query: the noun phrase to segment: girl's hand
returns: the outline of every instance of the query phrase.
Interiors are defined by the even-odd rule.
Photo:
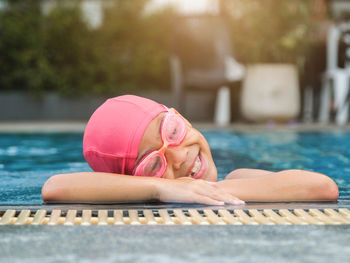
[[[159,201],[168,202],[196,203],[212,205],[223,205],[227,203],[235,205],[240,205],[244,204],[244,201],[240,200],[229,193],[217,187],[216,186],[216,182],[212,182],[206,181],[199,179],[198,180],[191,178],[187,177],[184,177],[173,180],[162,179],[159,183],[157,187],[157,196]]]

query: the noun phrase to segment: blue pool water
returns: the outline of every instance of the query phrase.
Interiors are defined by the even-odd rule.
[[[203,131],[211,147],[214,159],[218,168],[219,178],[223,179],[226,174],[237,168],[254,168],[275,171],[286,169],[303,169],[316,171],[327,174],[335,180],[340,189],[340,199],[350,199],[350,132],[344,132],[265,132],[243,133],[224,131]],[[91,170],[84,160],[82,153],[82,134],[0,134],[0,204],[41,204],[41,185],[52,175],[60,173],[67,173]]]

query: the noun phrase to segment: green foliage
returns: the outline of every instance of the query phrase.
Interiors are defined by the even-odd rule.
[[[171,10],[162,10],[156,13],[146,16],[143,12],[147,0],[127,1],[121,0],[109,1],[104,10],[104,22],[102,26],[96,29],[90,28],[83,18],[80,6],[80,1],[58,1],[56,6],[46,15],[41,14],[41,1],[35,1],[18,0],[8,2],[5,8],[0,11],[0,68],[2,73],[0,77],[0,90],[21,90],[39,94],[45,91],[57,91],[64,95],[97,94],[116,94],[122,92],[144,89],[163,89],[169,86],[168,60],[170,35],[170,22],[172,14]]]
[[[0,12],[0,70],[1,74],[0,81],[0,88],[10,90],[14,89],[19,90],[36,90],[43,85],[45,78],[45,69],[47,62],[43,52],[43,43],[41,31],[42,22],[42,18],[40,14],[40,1],[10,1],[6,9]]]
[[[232,34],[236,52],[241,61],[252,63],[266,63],[270,62],[295,63],[301,66],[304,61],[304,57],[309,45],[308,36],[311,27],[310,4],[313,1],[297,0],[290,1],[274,0],[234,0],[228,5],[230,22],[232,26]]]
[[[43,0],[0,0],[0,90],[20,90],[38,94],[47,91],[56,91],[67,96],[86,94],[115,94],[147,89],[169,89],[169,60],[174,12],[170,9],[163,9],[155,13],[145,15],[144,8],[149,0],[117,0],[103,1],[103,25],[97,28],[92,28],[85,21],[80,8],[81,1],[55,1],[56,5],[48,14],[43,14],[42,9]],[[278,0],[224,0],[224,6],[233,38],[235,55],[239,60],[246,63],[269,62],[287,62],[302,65],[309,44],[308,37],[311,22],[309,1],[299,0],[288,1]],[[183,39],[176,39],[173,46],[186,47],[191,45]],[[195,52],[188,48],[188,52],[202,56],[202,51]]]
[[[171,28],[171,18],[172,14],[171,10],[166,10],[146,16],[142,12],[147,1],[142,0],[136,1],[127,1],[119,0],[115,5],[105,9],[105,25],[99,29],[100,40],[103,42],[104,56],[104,61],[113,70],[106,72],[105,77],[112,83],[118,83],[120,90],[147,89],[156,87],[165,88],[169,87],[168,59]]]
[[[96,85],[100,84],[97,76],[101,66],[102,61],[98,54],[98,50],[95,44],[96,40],[96,33],[89,29],[84,22],[78,4],[74,4],[68,7],[62,4],[53,9],[45,19],[44,31],[45,39],[44,38],[46,56],[50,67],[50,79],[51,83],[44,90],[56,90],[63,94],[67,95],[89,93],[96,90]]]

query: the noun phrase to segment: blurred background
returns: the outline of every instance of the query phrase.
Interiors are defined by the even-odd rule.
[[[348,123],[350,38],[350,2],[337,0],[294,0],[290,1],[272,0],[136,0],[132,1],[120,0],[0,0],[0,121],[37,120],[53,121],[60,120],[77,120],[86,121],[94,110],[107,98],[124,94],[135,94],[147,97],[176,108],[192,121],[214,122],[219,125],[227,125],[233,122],[334,123],[344,125]]]

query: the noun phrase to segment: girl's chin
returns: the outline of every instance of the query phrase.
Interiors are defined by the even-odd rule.
[[[208,168],[206,174],[203,179],[209,181],[211,181],[216,182],[217,180],[217,172],[216,167],[214,167],[210,164],[209,163]]]
[[[210,158],[207,154],[203,154],[202,157],[204,162],[205,160],[206,164],[206,169],[205,173],[201,179],[208,181],[217,181],[217,170],[213,160],[212,159],[210,155]]]

